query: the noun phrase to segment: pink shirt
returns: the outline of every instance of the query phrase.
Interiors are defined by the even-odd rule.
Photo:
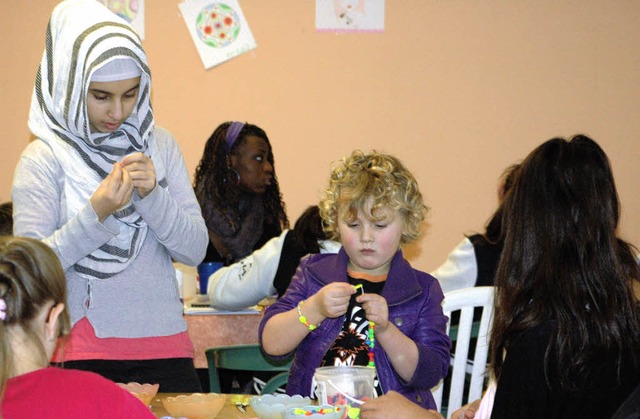
[[[56,362],[99,359],[104,360],[142,360],[176,358],[193,358],[194,354],[193,345],[186,331],[174,335],[158,337],[134,338],[98,338],[92,326],[85,316],[74,325],[69,336],[65,339],[61,339],[51,361]]]
[[[38,370],[12,378],[7,383],[1,409],[3,419],[60,419],[64,418],[123,419],[152,419],[156,418],[155,414],[137,398],[114,383],[96,374],[84,371],[74,370],[67,370],[51,367]]]

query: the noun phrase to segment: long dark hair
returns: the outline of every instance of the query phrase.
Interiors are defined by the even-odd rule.
[[[502,229],[502,217],[504,210],[504,198],[513,186],[520,164],[513,164],[505,169],[501,177],[500,191],[499,194],[501,200],[498,207],[485,226],[485,230],[484,237],[491,243],[496,244],[500,242],[505,238]]]
[[[491,362],[494,374],[499,379],[503,366],[504,351],[509,349],[509,341],[521,331],[544,324],[552,324],[555,330],[547,344],[545,356],[545,373],[549,384],[550,376],[564,389],[571,390],[584,384],[578,377],[585,377],[590,365],[598,362],[598,357],[608,353],[617,354],[618,369],[624,352],[635,358],[640,342],[640,324],[631,282],[637,279],[638,273],[631,246],[616,236],[619,217],[619,202],[609,161],[603,150],[592,139],[578,134],[569,141],[561,138],[551,139],[533,150],[521,165],[513,187],[504,200],[503,226],[505,233],[504,247],[496,275],[496,309],[491,337]]]
[[[237,222],[240,217],[238,208],[241,194],[236,184],[235,174],[229,169],[228,155],[234,155],[249,135],[261,138],[267,143],[269,150],[267,158],[273,168],[273,180],[263,196],[265,219],[267,224],[278,227],[279,231],[289,227],[285,204],[282,198],[276,174],[273,154],[271,145],[265,131],[257,126],[248,123],[244,125],[231,149],[227,151],[225,137],[231,122],[226,122],[218,126],[206,142],[202,157],[196,169],[194,179],[194,190],[206,220],[208,211],[214,210],[223,215],[233,214],[234,218],[231,223]]]

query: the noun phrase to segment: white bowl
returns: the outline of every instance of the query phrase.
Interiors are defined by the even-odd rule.
[[[284,412],[290,408],[302,407],[311,403],[310,397],[303,397],[300,395],[291,396],[283,394],[274,395],[270,394],[252,397],[248,402],[256,414],[261,419],[282,419],[283,412]]]

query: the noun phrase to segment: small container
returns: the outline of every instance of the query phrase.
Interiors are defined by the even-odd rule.
[[[128,391],[141,401],[147,406],[150,406],[159,389],[159,384],[152,384],[146,383],[142,384],[135,382],[131,382],[127,383],[117,383],[117,385],[124,389]]]
[[[270,394],[259,396],[254,396],[249,400],[249,404],[260,419],[281,419],[284,412],[291,408],[300,407],[310,405],[311,401],[310,397],[303,397],[300,395],[291,396],[283,394],[274,395]]]
[[[318,406],[308,405],[303,407],[291,408],[282,413],[282,419],[289,419],[342,419],[345,415],[347,411],[347,406],[340,406],[322,405]]]
[[[374,385],[374,381],[376,374],[375,368],[360,366],[334,366],[330,367],[323,367],[316,369],[314,376],[317,386],[316,391],[316,395],[320,404],[324,405],[328,404],[333,406],[346,405],[348,410],[354,410],[359,412],[360,405],[376,396]]]

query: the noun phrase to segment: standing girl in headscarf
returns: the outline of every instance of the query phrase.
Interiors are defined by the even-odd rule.
[[[95,0],[65,0],[53,10],[46,33],[45,50],[37,73],[29,118],[29,127],[36,138],[23,152],[15,173],[13,188],[15,234],[41,239],[53,249],[65,270],[69,290],[68,303],[72,326],[69,340],[54,356],[54,361],[64,362],[64,366],[97,372],[115,381],[159,383],[162,392],[196,391],[201,388],[192,362],[193,347],[187,333],[176,283],[172,260],[195,266],[204,256],[208,234],[180,151],[171,133],[155,126],[150,99],[151,78],[146,56],[137,33],[125,22]]]

